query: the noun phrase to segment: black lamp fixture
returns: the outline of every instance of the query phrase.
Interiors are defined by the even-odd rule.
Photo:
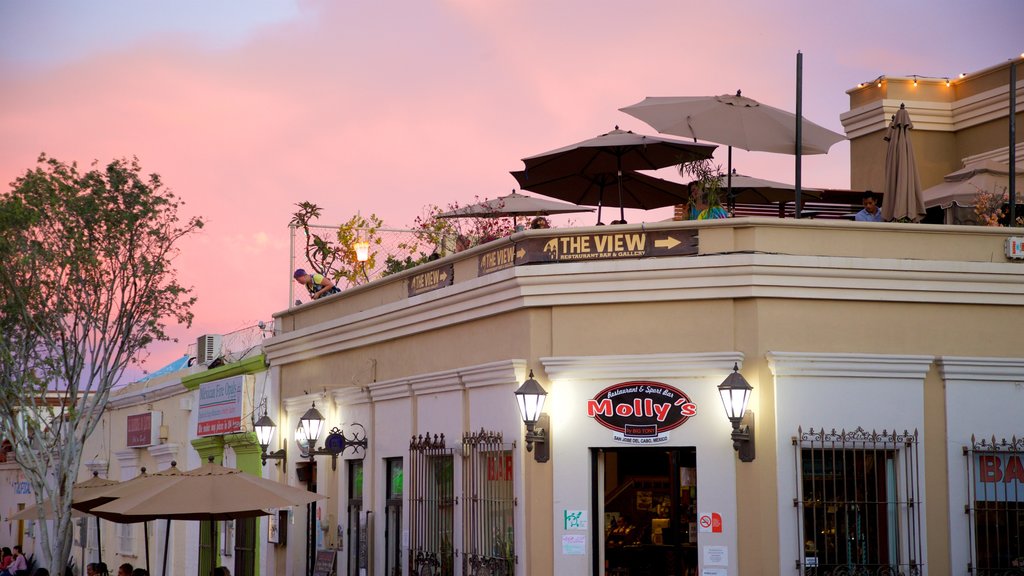
[[[528,379],[514,392],[522,420],[526,427],[525,441],[528,452],[533,452],[535,461],[542,463],[548,461],[550,457],[550,445],[547,429],[549,421],[548,415],[541,413],[547,394],[546,390],[534,379],[533,371],[531,369]],[[536,451],[533,450],[536,443]]]
[[[266,465],[268,459],[274,459],[286,461],[286,449],[282,448],[269,454],[268,449],[273,437],[276,426],[273,420],[269,417],[265,408],[263,414],[254,424],[254,430],[261,448],[261,454],[262,464]]]
[[[733,429],[731,436],[733,441],[733,446],[742,462],[752,462],[755,457],[754,426],[754,413],[746,409],[753,388],[738,371],[738,363],[734,363],[734,370],[718,387],[725,411]]]
[[[328,455],[332,457],[332,470],[336,470],[337,457],[347,449],[352,449],[354,454],[365,452],[368,443],[365,430],[361,424],[353,423],[352,426],[358,427],[362,432],[353,432],[351,436],[347,436],[337,427],[333,427],[325,439],[324,448],[320,449],[315,447],[324,426],[324,416],[315,408],[315,401],[311,408],[300,418],[298,432],[306,442],[306,452],[302,455],[312,461],[315,456]]]

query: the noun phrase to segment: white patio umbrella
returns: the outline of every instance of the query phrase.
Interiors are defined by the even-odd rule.
[[[909,131],[914,127],[903,103],[894,116],[885,138],[888,142],[885,165],[885,177],[884,202],[882,206],[882,219],[887,222],[906,220],[917,222],[923,219],[926,213],[921,196],[921,187]]]
[[[743,96],[739,90],[735,95],[676,97],[648,97],[636,104],[619,109],[649,124],[659,132],[728,145],[727,189],[732,168],[732,147],[753,151],[760,151],[796,155],[796,115]],[[802,134],[800,155],[825,154],[836,143],[846,137],[804,119],[801,123]]]
[[[979,193],[1001,194],[1009,189],[1009,165],[987,160],[960,169],[944,176],[943,182],[921,192],[925,208],[937,207],[947,209],[955,205],[959,207],[974,207]],[[1015,177],[1018,190],[1024,185],[1024,166],[1016,168]]]
[[[487,218],[512,217],[514,221],[517,216],[543,216],[555,214],[562,214],[586,212],[594,212],[589,208],[582,208],[576,205],[528,196],[513,191],[511,194],[484,201],[439,214],[438,218],[467,218],[478,217]]]

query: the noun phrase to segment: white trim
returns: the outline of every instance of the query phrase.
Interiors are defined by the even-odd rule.
[[[138,471],[139,453],[139,449],[129,448],[111,451],[118,462],[121,476],[120,481],[124,481],[129,480],[137,476]]]
[[[714,373],[728,374],[734,365],[742,365],[744,357],[742,352],[723,352],[641,354],[633,355],[576,356],[546,357],[539,358],[549,379],[612,379],[617,380],[640,377],[655,378],[705,378]]]
[[[899,355],[879,354],[780,352],[768,351],[767,356],[770,369],[775,377],[860,378],[886,378],[922,380],[926,375],[935,357],[924,355]]]
[[[917,131],[955,132],[1008,116],[1009,112],[1009,86],[1007,84],[972,96],[950,102],[891,99],[879,99],[841,114],[840,119],[848,139],[856,138],[886,129],[893,114],[904,104]],[[1024,100],[1024,79],[1017,82],[1017,93],[1018,101]]]
[[[420,376],[410,380],[409,385],[411,390],[414,395],[420,395],[462,390],[464,387],[457,371],[451,371],[449,372]]]
[[[153,402],[189,392],[181,383],[181,379],[177,378],[163,382],[152,387],[130,390],[119,391],[109,396],[107,406],[112,409],[119,409]]]
[[[366,404],[371,401],[368,389],[363,387],[348,386],[336,389],[331,392],[334,402],[339,405],[346,405],[350,406],[355,405]]]
[[[1024,358],[975,357],[953,356],[939,356],[938,365],[944,380],[1024,383]]]
[[[342,316],[275,337],[265,345],[267,358],[277,366],[417,334],[514,310],[576,304],[667,301],[742,298],[764,298],[935,303],[1024,305],[1024,267],[1007,263],[868,258],[739,253],[691,257],[554,264],[518,267],[453,285],[447,289]],[[377,383],[373,398],[385,393]]]
[[[490,386],[515,384],[521,381],[525,372],[526,361],[521,359],[512,359],[418,375],[374,383],[364,389],[372,402],[429,394]]]
[[[147,449],[157,463],[158,467],[158,471],[168,470],[176,459],[181,446],[175,443],[166,443],[148,447]]]
[[[295,411],[301,408],[307,409],[312,406],[313,403],[318,401],[322,402],[326,395],[322,393],[314,393],[295,397],[284,399],[282,403],[286,412],[290,412]]]

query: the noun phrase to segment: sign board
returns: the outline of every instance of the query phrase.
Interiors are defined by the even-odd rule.
[[[697,229],[643,232],[615,232],[591,234],[578,234],[540,238],[528,238],[516,244],[516,265],[539,262],[562,262],[604,259],[638,258],[645,257],[691,255],[697,254]]]
[[[219,435],[241,431],[241,418],[243,410],[243,389],[244,375],[240,375],[201,384],[199,390],[199,399],[197,437]]]
[[[703,564],[706,566],[728,566],[728,546],[703,546]]]
[[[715,512],[700,514],[698,521],[698,529],[700,533],[722,533],[722,519],[720,514]]]
[[[130,448],[146,447],[159,444],[159,430],[162,423],[162,412],[149,411],[143,413],[128,416],[126,422],[127,433],[126,446]]]
[[[1019,452],[1008,453],[975,453],[975,474],[974,499],[978,501],[1001,502],[1024,502],[1024,456]]]
[[[317,550],[313,573],[314,576],[330,576],[334,574],[335,568],[336,552],[332,550]]]
[[[454,278],[454,264],[448,264],[419,273],[410,277],[408,281],[408,296],[412,297],[448,286],[452,285]]]
[[[1005,256],[1010,259],[1024,259],[1024,237],[1009,237],[1005,239],[1004,248]]]
[[[573,510],[563,509],[563,530],[586,530],[589,526],[587,511],[585,510]]]
[[[516,265],[517,254],[517,246],[514,244],[509,244],[500,248],[483,253],[478,258],[478,275],[481,276],[492,273],[512,267]],[[525,249],[520,247],[518,251],[524,253],[518,257],[522,258],[525,254]]]
[[[697,414],[697,407],[684,392],[662,383],[647,381],[630,381],[611,386],[598,393],[593,399],[587,400],[587,416],[593,418],[601,425],[613,431],[613,440],[622,443],[644,445],[668,442],[668,432],[678,427]]]
[[[561,539],[562,545],[562,555],[586,555],[586,535],[562,535]]]

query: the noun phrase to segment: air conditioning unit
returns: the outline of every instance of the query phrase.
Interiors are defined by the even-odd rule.
[[[199,337],[197,343],[197,352],[198,362],[203,365],[208,365],[220,356],[221,356],[222,336],[218,334],[208,334]]]

